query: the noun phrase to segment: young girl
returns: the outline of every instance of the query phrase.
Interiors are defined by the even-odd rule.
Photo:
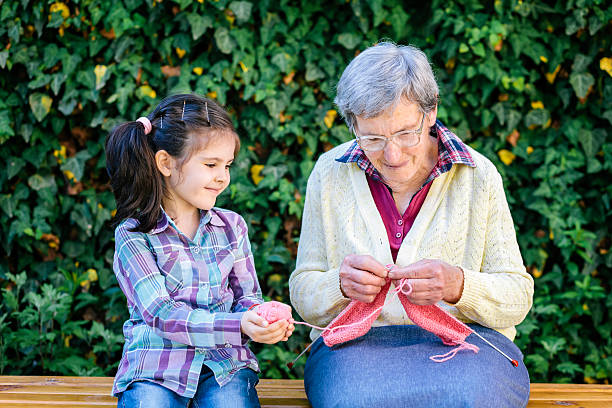
[[[117,204],[115,239],[114,271],[127,300],[130,317],[123,326],[125,344],[113,388],[119,407],[188,407],[259,407],[256,390],[258,362],[248,347],[248,339],[269,344],[287,340],[294,327],[287,319],[269,324],[252,309],[263,302],[254,267],[245,221],[237,213],[213,207],[217,197],[230,183],[229,169],[241,145],[229,116],[217,103],[196,95],[178,95],[165,98],[149,116],[117,126],[106,140],[107,167]]]

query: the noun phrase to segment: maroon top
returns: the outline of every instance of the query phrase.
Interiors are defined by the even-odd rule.
[[[390,190],[383,182],[375,180],[371,176],[366,176],[370,190],[379,213],[381,215],[387,234],[390,245],[391,253],[395,263],[397,255],[403,239],[411,228],[431,187],[432,181],[429,182],[418,191],[412,198],[404,214],[400,215]]]

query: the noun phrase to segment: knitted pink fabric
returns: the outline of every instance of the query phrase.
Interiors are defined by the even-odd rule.
[[[372,303],[365,303],[357,301],[353,301],[330,323],[322,334],[325,344],[330,347],[337,344],[351,340],[366,334],[380,313],[390,287],[391,280],[387,279],[387,283],[381,290]],[[466,337],[473,332],[469,327],[436,305],[423,306],[412,304],[404,293],[399,291],[398,296],[409,318],[420,327],[440,337],[444,344],[451,345],[468,345],[462,348],[467,348],[477,352],[477,347],[465,342]],[[379,308],[378,313],[373,312]],[[339,328],[334,330],[334,326]]]

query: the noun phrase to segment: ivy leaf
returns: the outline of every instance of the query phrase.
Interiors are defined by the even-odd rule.
[[[28,184],[33,190],[38,191],[49,187],[54,188],[56,187],[55,179],[52,175],[48,175],[44,177],[38,174],[35,174],[28,178]]]
[[[221,52],[225,54],[230,54],[235,46],[236,45],[233,39],[232,39],[228,30],[226,27],[219,27],[215,32],[214,37],[217,45]]]
[[[272,57],[271,62],[274,64],[284,73],[288,72],[289,64],[289,55],[283,52],[277,54]]]
[[[211,16],[207,15],[202,16],[195,13],[187,15],[187,19],[191,27],[193,40],[196,40],[202,36],[205,32],[207,28],[213,28],[213,20]]]
[[[230,10],[234,13],[237,19],[238,23],[243,23],[249,20],[251,13],[253,5],[252,3],[245,1],[235,1],[229,4]]]
[[[535,125],[541,126],[547,123],[550,118],[550,112],[546,109],[536,109],[529,111],[525,117],[524,121],[526,126],[530,126]]]
[[[15,135],[11,122],[10,116],[8,110],[0,111],[0,144],[9,138]]]
[[[577,73],[579,74],[571,73],[569,81],[573,88],[578,98],[584,98],[587,94],[590,87],[594,85],[595,81],[593,77],[590,73],[584,72],[586,73]]]
[[[52,98],[45,94],[39,93],[35,93],[29,96],[29,103],[32,111],[34,115],[38,122],[42,121],[49,112],[52,104],[53,100]]]
[[[350,50],[354,49],[360,42],[361,40],[359,36],[353,33],[343,33],[338,36],[338,42],[346,48]]]
[[[596,129],[592,131],[587,129],[580,129],[578,135],[578,139],[585,152],[586,158],[593,158],[598,153],[601,146],[606,139],[607,133],[604,129]]]
[[[307,62],[306,67],[306,72],[305,77],[306,81],[310,82],[315,81],[319,79],[325,78],[325,75],[323,71],[317,65],[312,62]]]
[[[25,166],[26,162],[22,159],[18,157],[12,157],[8,160],[7,167],[7,177],[9,180],[17,174],[18,174],[21,169]]]
[[[4,50],[0,52],[0,68],[3,68],[3,70],[6,66],[6,61],[7,63],[9,53],[8,50]]]

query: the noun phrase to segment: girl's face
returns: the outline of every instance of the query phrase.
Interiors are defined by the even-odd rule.
[[[236,144],[233,134],[217,135],[207,142],[204,148],[194,153],[179,168],[176,160],[169,177],[166,177],[169,192],[177,210],[182,211],[187,211],[195,209],[209,210],[214,206],[218,195],[223,192],[230,182],[229,167],[233,163]]]

